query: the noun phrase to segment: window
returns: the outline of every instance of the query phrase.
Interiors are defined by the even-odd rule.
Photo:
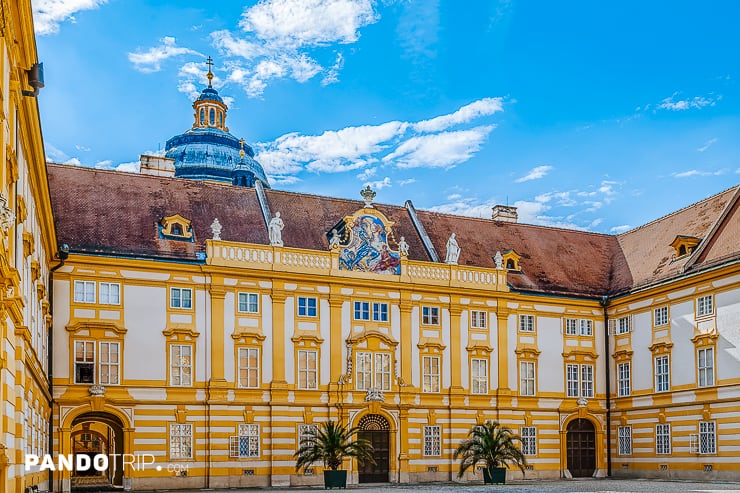
[[[704,316],[713,314],[713,295],[708,295],[697,298],[697,309],[696,307],[697,316]]]
[[[592,320],[584,319],[566,319],[566,335],[571,335],[592,336],[593,332],[593,324]]]
[[[422,306],[422,324],[427,325],[439,325],[439,307]]]
[[[373,321],[384,322],[388,321],[388,303],[379,303],[375,302],[377,303],[373,303]]]
[[[578,320],[576,319],[566,319],[566,329],[565,331],[566,335],[577,335],[578,331]]]
[[[358,390],[369,390],[372,386],[372,353],[366,352],[356,352],[356,385]]]
[[[619,455],[632,455],[632,443],[631,426],[618,426],[618,451]]]
[[[580,335],[583,336],[592,336],[593,333],[592,320],[582,319],[580,319]]]
[[[655,392],[664,392],[669,390],[669,359],[667,355],[655,357]]]
[[[620,397],[629,396],[630,394],[631,377],[630,374],[630,362],[625,362],[623,363],[619,363],[617,367],[618,379],[618,396]]]
[[[536,391],[535,386],[536,377],[535,376],[535,362],[531,361],[520,361],[520,395],[525,396],[534,396]]]
[[[567,397],[594,397],[593,376],[593,366],[588,364],[566,364],[566,385]]]
[[[259,431],[259,425],[253,424],[238,424],[238,436],[234,436],[230,437],[230,457],[239,458],[250,458],[259,457],[260,444]]]
[[[173,386],[188,386],[192,385],[192,345],[171,344],[170,349],[170,384]]]
[[[671,454],[671,433],[669,424],[656,424],[656,454]]]
[[[238,311],[242,313],[259,313],[258,295],[257,293],[238,293]]]
[[[298,350],[298,384],[300,389],[317,389],[317,351],[311,350]]]
[[[367,390],[374,388],[383,391],[390,391],[391,377],[390,379],[391,357],[390,353],[356,352],[356,368],[357,381],[356,385],[358,390]]]
[[[375,387],[383,391],[390,391],[390,377],[391,355],[388,353],[375,353]]]
[[[471,310],[471,328],[478,329],[485,329],[487,326],[487,311]]]
[[[716,435],[715,422],[711,421],[703,421],[699,423],[700,427],[699,432],[699,454],[716,454]]]
[[[100,342],[100,371],[99,376],[101,385],[115,385],[119,384],[119,342]]]
[[[436,356],[423,356],[423,392],[431,393],[440,392],[440,358]]]
[[[170,308],[192,309],[192,290],[189,288],[174,288],[174,287],[170,289]]]
[[[474,394],[488,394],[488,362],[486,359],[478,358],[471,359],[471,392]]]
[[[698,349],[698,386],[702,387],[714,385],[713,351],[712,347]]]
[[[370,303],[368,302],[354,301],[354,320],[370,320]]]
[[[192,435],[192,424],[170,424],[170,459],[189,459],[193,458],[192,451],[193,438]]]
[[[668,324],[668,308],[669,307],[665,306],[654,309],[654,326],[662,326]]]
[[[74,283],[74,301],[78,303],[95,303],[95,281],[82,281],[76,280]]]
[[[259,348],[239,348],[238,353],[238,369],[239,387],[246,388],[259,388]]]
[[[620,318],[616,320],[617,327],[616,328],[616,334],[625,334],[630,332],[630,316],[620,317]]]
[[[100,292],[100,296],[99,303],[104,304],[116,305],[120,304],[120,284],[116,283],[100,282],[99,285]]]
[[[441,426],[424,426],[424,456],[441,456]]]
[[[532,426],[526,426],[521,428],[521,450],[524,455],[528,455],[532,456],[536,455],[537,451],[536,428]]]
[[[75,341],[75,378],[74,382],[78,384],[95,384],[95,343],[91,341]]]
[[[313,297],[298,297],[298,316],[317,317],[317,299]]]
[[[534,315],[519,315],[519,330],[525,332],[534,332]]]
[[[317,436],[318,430],[318,426],[314,424],[298,424],[298,449],[303,445],[305,441],[310,439],[313,440]]]

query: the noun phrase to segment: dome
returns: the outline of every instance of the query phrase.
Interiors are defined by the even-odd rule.
[[[209,86],[205,88],[197,99],[198,101],[203,100],[208,100],[217,101],[223,103],[223,100],[215,89]]]

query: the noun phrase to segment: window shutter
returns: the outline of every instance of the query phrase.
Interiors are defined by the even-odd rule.
[[[616,324],[617,320],[613,318],[609,320],[608,331],[608,335],[612,336],[616,334]]]

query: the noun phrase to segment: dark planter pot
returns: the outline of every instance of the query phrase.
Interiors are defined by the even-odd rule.
[[[505,484],[506,476],[506,468],[483,468],[484,484]]]
[[[338,488],[346,488],[347,472],[346,470],[324,470],[324,481],[325,489]]]

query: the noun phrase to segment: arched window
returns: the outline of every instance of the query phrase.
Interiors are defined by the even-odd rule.
[[[215,124],[215,111],[212,107],[210,110],[210,122],[212,125]]]
[[[508,259],[506,263],[506,269],[513,270],[515,269],[515,263],[513,259]]]
[[[182,236],[183,234],[182,226],[180,224],[176,223],[171,226],[171,227],[170,231],[172,235]]]
[[[199,124],[201,125],[205,124],[205,111],[202,107],[200,111],[200,115]]]
[[[221,112],[219,112],[219,126],[223,126],[223,113]]]

